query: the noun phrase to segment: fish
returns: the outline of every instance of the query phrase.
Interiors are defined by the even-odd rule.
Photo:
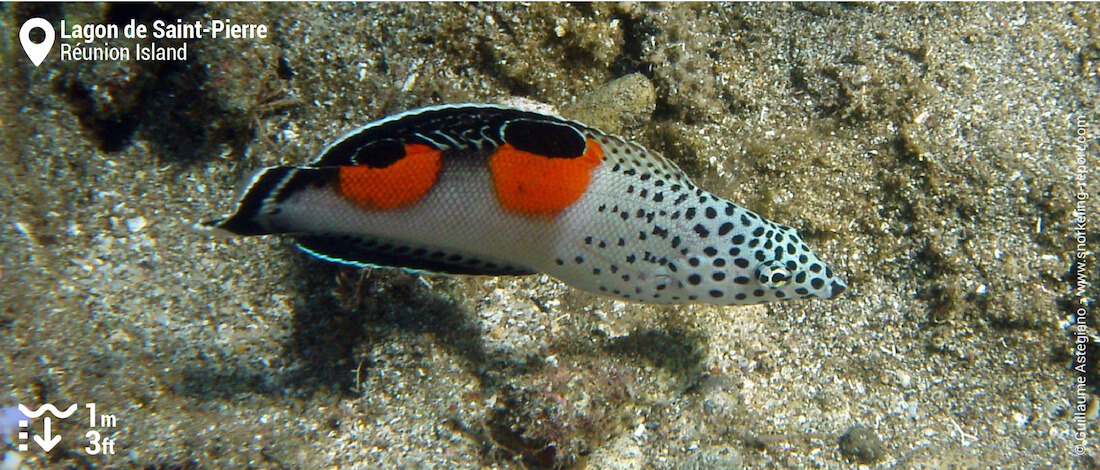
[[[197,225],[201,230],[239,236],[276,235],[291,237],[299,249],[322,260],[362,267],[393,267],[415,272],[497,276],[545,273],[577,289],[602,296],[638,303],[740,305],[804,298],[833,299],[846,290],[846,283],[808,247],[796,230],[774,222],[698,187],[674,162],[635,143],[559,116],[489,104],[452,104],[415,109],[364,125],[333,141],[309,164],[263,167],[246,180],[232,214]]]

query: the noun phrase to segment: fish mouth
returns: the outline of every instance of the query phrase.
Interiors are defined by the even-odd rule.
[[[832,299],[838,296],[847,290],[847,286],[843,281],[837,280],[833,280],[830,284],[819,292],[816,292],[811,296],[822,299]]]
[[[838,296],[845,291],[846,291],[847,287],[842,281],[834,280],[830,285],[828,299],[834,298]]]

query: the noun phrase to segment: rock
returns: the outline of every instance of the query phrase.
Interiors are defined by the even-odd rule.
[[[651,81],[639,72],[616,79],[597,88],[561,110],[564,117],[577,120],[608,133],[617,135],[622,133],[624,128],[635,126],[647,119],[652,115],[656,105],[656,94],[654,86]]]
[[[885,455],[885,448],[880,438],[870,430],[860,424],[855,424],[843,435],[839,438],[839,448],[841,453],[852,462],[863,464],[872,464],[882,460]]]

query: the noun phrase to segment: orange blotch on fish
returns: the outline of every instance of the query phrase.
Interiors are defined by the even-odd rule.
[[[588,138],[585,152],[580,156],[572,158],[549,157],[517,149],[510,144],[504,143],[492,156],[489,164],[498,200],[502,206],[511,211],[531,215],[552,217],[576,202],[588,188],[593,171],[600,163],[603,157],[602,149],[596,141]]]
[[[423,144],[407,144],[405,148],[405,155],[388,166],[381,168],[374,168],[366,165],[348,166],[340,166],[337,186],[340,194],[363,206],[377,210],[392,210],[414,204],[427,194],[436,183],[441,169],[441,151]]]

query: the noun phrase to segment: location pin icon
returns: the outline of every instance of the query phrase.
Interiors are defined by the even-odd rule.
[[[37,68],[50,52],[55,38],[55,33],[51,24],[46,20],[42,18],[31,18],[22,25],[20,32],[20,41],[25,52]],[[40,43],[34,43],[30,37],[30,32],[36,28],[41,28],[45,34],[44,40]]]

